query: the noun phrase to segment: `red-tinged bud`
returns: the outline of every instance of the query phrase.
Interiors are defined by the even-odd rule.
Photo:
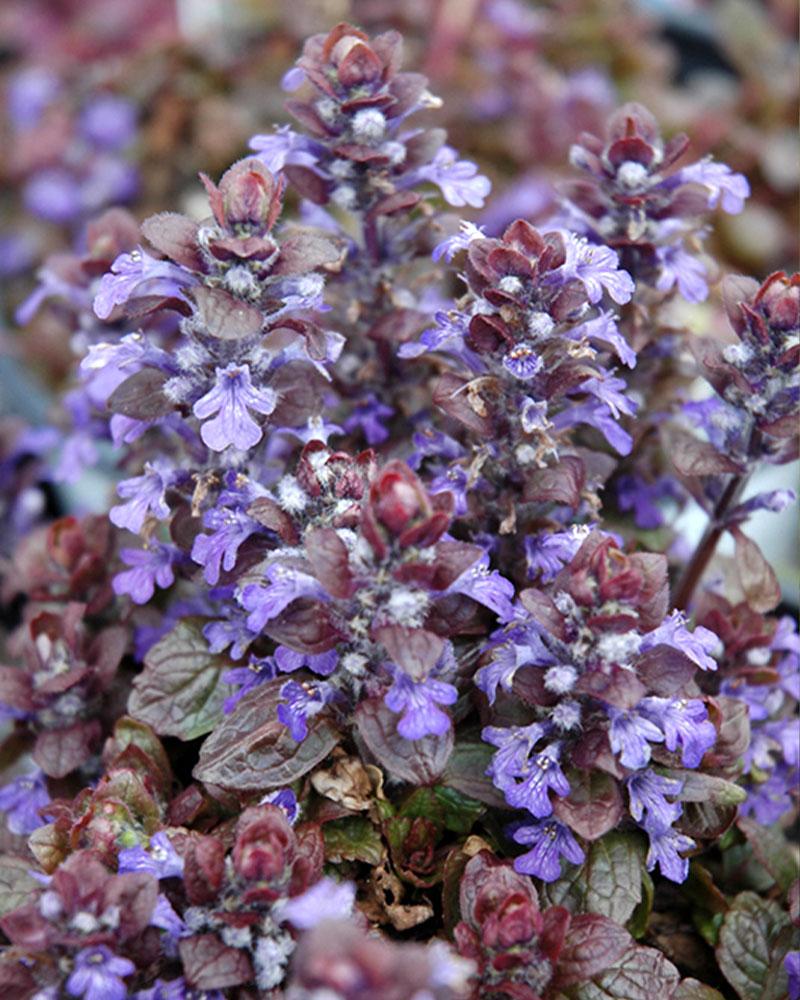
[[[246,881],[266,883],[278,891],[288,879],[295,856],[296,846],[294,833],[282,809],[273,805],[266,805],[248,809],[241,815],[236,830],[236,839],[233,851],[233,864],[238,875]]]

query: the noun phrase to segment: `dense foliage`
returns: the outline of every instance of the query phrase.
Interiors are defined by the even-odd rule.
[[[193,214],[162,210],[139,223],[124,208],[87,204],[91,171],[107,171],[105,205],[134,196],[122,153],[137,128],[131,106],[111,97],[80,110],[75,174],[32,184],[26,197],[60,220],[91,217],[84,244],[48,259],[18,317],[22,324],[55,303],[79,359],[54,426],[0,425],[2,602],[9,625],[0,667],[0,718],[8,720],[0,807],[5,813],[0,994],[10,998],[312,1000],[640,1000],[773,1000],[800,996],[800,885],[795,841],[800,765],[800,639],[771,566],[747,528],[751,516],[795,503],[790,489],[750,490],[754,474],[798,458],[800,275],[725,276],[720,285],[729,328],[691,333],[679,322],[681,303],[703,303],[721,275],[708,246],[721,213],[740,214],[751,191],[745,175],[693,152],[687,136],[663,137],[655,117],[639,103],[621,104],[594,133],[576,131],[569,155],[572,179],[559,186],[542,218],[462,219],[445,209],[483,209],[491,181],[448,142],[427,77],[402,69],[402,37],[343,24],[309,38],[283,83],[293,123],[253,136],[249,154],[213,179],[201,172]],[[109,453],[119,474],[107,513],[47,517],[47,483],[73,481]],[[15,92],[18,127],[48,98],[46,80],[29,78]],[[705,532],[688,546],[673,524],[691,502],[704,511]],[[724,535],[733,543],[724,578],[710,568]]]

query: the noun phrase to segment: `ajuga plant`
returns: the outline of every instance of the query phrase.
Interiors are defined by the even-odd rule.
[[[677,329],[676,295],[696,303],[718,275],[695,255],[717,208],[739,209],[747,181],[711,160],[682,166],[683,140],[663,144],[651,115],[629,104],[613,116],[606,140],[580,137],[573,159],[592,179],[566,193],[549,224],[516,219],[498,237],[439,215],[440,196],[453,207],[482,205],[489,183],[433,130],[406,121],[437,104],[421,75],[399,71],[401,38],[342,25],[309,40],[284,85],[301,93],[287,105],[303,130],[266,133],[216,181],[200,175],[209,208],[201,220],[166,211],[141,223],[113,211],[98,219],[82,252],[46,267],[28,313],[51,295],[77,328],[78,377],[57,428],[3,430],[0,714],[6,722],[0,807],[5,814],[0,994],[22,1000],[258,1000],[654,1000],[799,996],[797,829],[800,641],[772,569],[744,525],[755,510],[780,510],[795,499],[789,490],[747,494],[753,473],[797,458],[799,279],[728,277],[722,293],[733,330],[725,342]],[[49,519],[45,482],[103,454],[114,457],[119,474],[106,513]],[[693,497],[708,523],[695,546],[668,519]],[[723,534],[734,538],[733,560],[716,554]],[[296,219],[283,210],[288,191],[300,197]]]

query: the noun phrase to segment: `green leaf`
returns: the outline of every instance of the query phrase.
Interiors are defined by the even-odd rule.
[[[729,806],[736,805],[744,801],[747,796],[746,790],[734,783],[720,777],[700,772],[680,769],[665,769],[665,774],[670,778],[679,780],[683,786],[681,792],[677,797],[679,801],[704,803],[708,802],[722,806]]]
[[[645,869],[642,873],[642,898],[625,926],[634,938],[639,939],[645,935],[654,901],[654,884],[650,875]]]
[[[326,859],[337,863],[345,860],[352,861],[362,861],[374,866],[380,864],[384,855],[384,848],[380,834],[367,817],[355,816],[333,821],[323,825]]]
[[[443,783],[476,800],[499,809],[509,808],[503,795],[485,774],[496,749],[483,742],[463,742],[455,744],[442,777]]]
[[[244,696],[231,714],[227,716],[202,745],[193,777],[197,780],[239,790],[274,788],[290,784],[313,768],[328,755],[338,741],[338,733],[326,717],[317,716],[310,720],[306,737],[300,744],[292,738],[287,728],[277,719],[277,707],[281,700],[280,690],[285,682],[280,677],[253,689]]]
[[[0,855],[0,916],[4,916],[13,910],[25,904],[33,891],[40,887],[40,883],[35,880],[29,873],[31,866],[31,860],[10,855]]]
[[[775,901],[763,899],[749,891],[738,894],[726,916],[720,931],[716,955],[723,974],[742,1000],[781,1000],[787,995],[788,983],[783,961],[791,945],[792,934],[789,917]]]
[[[613,832],[587,846],[586,861],[580,866],[570,866],[569,871],[558,880],[542,888],[542,895],[551,904],[564,906],[573,912],[589,912],[609,917],[622,925],[628,921],[643,898],[643,880],[646,874],[644,840],[636,833]]]
[[[478,801],[460,793],[453,788],[442,785],[438,785],[431,788],[420,788],[415,790],[402,804],[398,811],[398,816],[409,817],[422,817],[457,834],[465,834],[469,833],[477,819],[484,811],[485,807]]]
[[[179,621],[172,630],[150,649],[145,658],[145,668],[135,679],[128,706],[130,715],[151,726],[160,735],[174,736],[187,741],[210,732],[223,716],[222,705],[232,688],[220,681],[221,673],[232,665],[226,658],[211,654],[202,632],[204,620],[199,618],[187,618]]]
[[[800,875],[797,846],[789,843],[780,828],[764,826],[751,818],[742,816],[738,821],[739,828],[745,836],[759,862],[764,866],[775,879],[783,891],[787,890]]]
[[[657,1000],[671,1000],[679,982],[679,974],[677,969],[659,950],[633,945],[604,973],[570,991],[569,995],[576,1000]]]

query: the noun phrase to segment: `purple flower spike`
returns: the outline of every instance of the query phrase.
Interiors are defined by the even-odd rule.
[[[609,738],[612,751],[619,756],[621,762],[624,766],[635,769],[644,768],[648,763],[651,756],[650,742],[664,742],[665,736],[656,724],[643,716],[638,710],[624,711],[608,706],[606,710],[610,720]]]
[[[173,846],[165,832],[158,832],[150,838],[149,848],[145,849],[140,844],[135,847],[121,850],[118,856],[119,865],[118,869],[120,873],[137,871],[144,871],[149,872],[159,879],[174,877],[181,877],[183,873],[184,862]]]
[[[129,960],[115,956],[105,944],[81,950],[75,958],[75,966],[66,983],[67,992],[74,997],[82,997],[86,1000],[125,1000],[128,994],[123,978],[132,974],[135,970],[135,965]]]
[[[658,865],[662,874],[673,882],[680,883],[684,882],[688,876],[689,864],[688,859],[681,857],[680,852],[690,850],[696,846],[695,841],[671,828],[657,833],[650,833],[650,845],[646,861],[647,869],[651,871]]]
[[[533,846],[529,852],[515,859],[514,867],[517,872],[534,876],[548,882],[555,881],[561,874],[561,857],[575,864],[581,864],[586,856],[568,827],[556,820],[545,820],[537,823],[520,827],[512,834],[516,843]]]
[[[416,740],[428,735],[440,736],[447,732],[451,725],[450,717],[438,708],[436,704],[453,705],[457,699],[457,691],[451,684],[430,678],[423,681],[414,681],[400,669],[396,669],[394,682],[384,698],[385,704],[394,712],[403,713],[397,727],[398,731],[405,739]]]
[[[17,835],[27,835],[43,825],[45,821],[39,816],[39,810],[51,802],[45,781],[44,773],[38,768],[28,774],[15,779],[0,789],[0,812],[6,813],[6,821],[9,831]]]
[[[112,585],[116,594],[121,595],[128,594],[136,604],[145,604],[152,598],[157,584],[161,588],[168,588],[174,581],[173,560],[174,552],[170,547],[155,542],[149,549],[121,549],[120,554],[123,561],[130,569],[119,573],[114,577]]]
[[[117,492],[120,497],[129,502],[110,508],[109,518],[113,524],[137,534],[141,531],[146,518],[149,514],[160,520],[169,518],[170,508],[164,497],[166,489],[170,483],[172,471],[166,463],[157,460],[153,463],[145,463],[145,474],[120,482],[117,487]]]
[[[214,451],[220,452],[231,446],[243,451],[253,448],[262,438],[262,429],[250,415],[250,409],[267,416],[271,414],[277,403],[277,397],[274,391],[268,388],[258,389],[252,385],[249,366],[231,363],[224,369],[216,368],[216,382],[213,388],[194,404],[193,414],[202,421],[201,436],[205,444]]]

